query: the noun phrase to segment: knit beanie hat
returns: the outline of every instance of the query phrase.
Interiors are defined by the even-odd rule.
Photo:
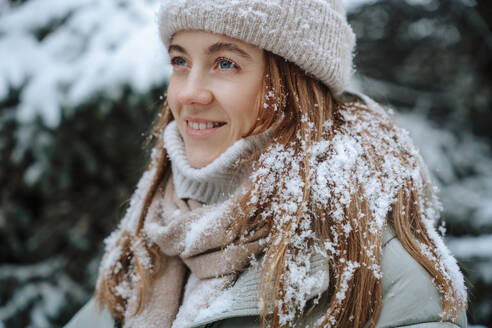
[[[341,94],[347,86],[353,71],[352,64],[355,36],[346,18],[346,13],[340,0],[163,0],[157,17],[161,39],[167,48],[173,35],[180,30],[202,30],[224,35],[244,41],[276,54],[296,64],[306,72],[311,74],[327,85],[335,96]]]

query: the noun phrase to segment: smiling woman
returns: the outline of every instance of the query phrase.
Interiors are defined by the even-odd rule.
[[[258,97],[263,83],[265,62],[264,51],[257,47],[226,36],[197,31],[182,31],[175,34],[169,47],[169,54],[173,68],[173,73],[170,79],[167,96],[168,103],[180,133],[184,141],[186,154],[191,166],[195,168],[201,168],[214,160],[237,140],[248,135],[254,127],[258,114]]]
[[[94,297],[69,323],[67,327],[295,327],[466,327],[466,290],[460,270],[434,227],[441,208],[423,161],[405,131],[395,124],[387,110],[364,95],[346,91],[351,72],[355,38],[339,0],[164,0],[159,15],[160,34],[170,56],[173,69],[166,100],[152,134],[157,137],[147,171],[143,174],[120,226],[107,239]]]

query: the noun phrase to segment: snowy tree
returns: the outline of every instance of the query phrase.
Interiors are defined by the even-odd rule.
[[[103,239],[115,227],[145,161],[146,154],[142,149],[143,133],[147,130],[162,101],[161,96],[169,75],[169,64],[154,24],[157,1],[102,1],[86,0],[54,1],[38,0],[9,2],[1,0],[0,5],[0,196],[0,287],[0,327],[50,327],[63,325],[88,298],[93,289]]]

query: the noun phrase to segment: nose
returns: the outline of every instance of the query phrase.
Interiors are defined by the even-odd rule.
[[[178,101],[184,105],[191,105],[196,104],[207,105],[211,103],[213,99],[213,95],[211,91],[207,88],[207,84],[206,80],[200,73],[196,71],[189,74],[182,88],[179,92],[178,97]]]

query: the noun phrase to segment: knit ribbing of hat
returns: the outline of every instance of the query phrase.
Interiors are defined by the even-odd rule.
[[[294,63],[323,82],[337,95],[341,94],[349,82],[352,72],[353,49],[355,45],[355,36],[347,20],[340,0],[213,0],[164,0],[159,11],[158,20],[161,38],[167,47],[174,34],[181,30],[201,30],[221,34],[244,41],[276,54]]]

